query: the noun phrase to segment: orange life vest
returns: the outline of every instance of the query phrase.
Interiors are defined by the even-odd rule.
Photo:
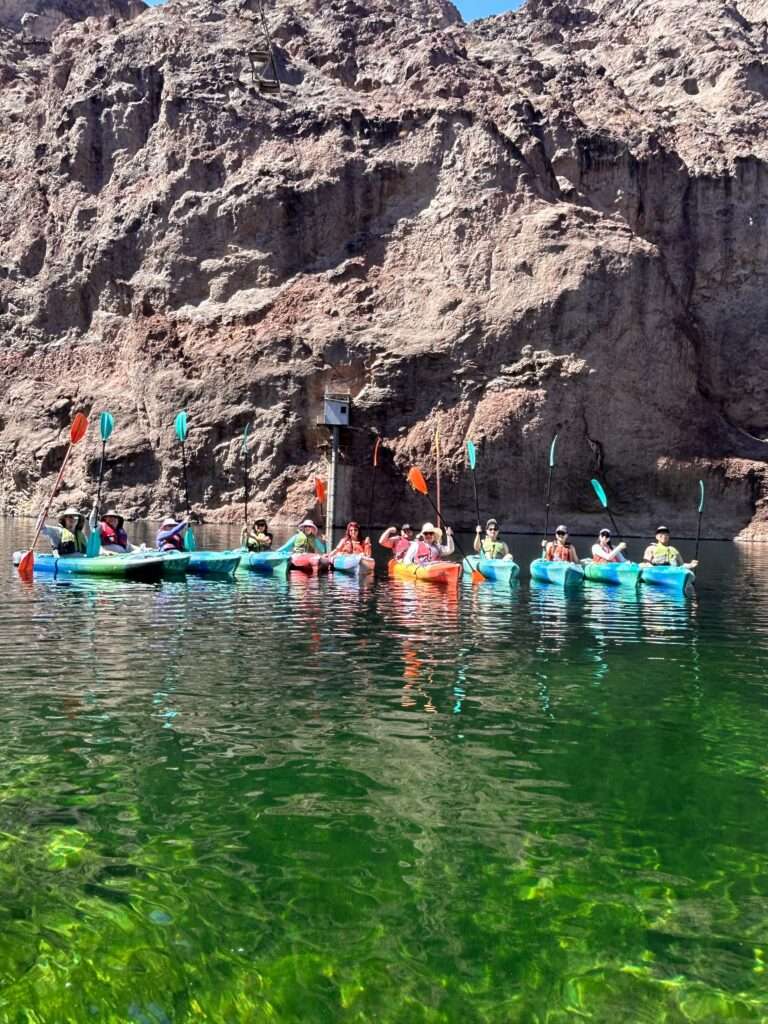
[[[545,559],[551,561],[564,561],[568,562],[572,561],[571,554],[571,550],[570,546],[554,542],[550,542],[547,546],[545,554]]]

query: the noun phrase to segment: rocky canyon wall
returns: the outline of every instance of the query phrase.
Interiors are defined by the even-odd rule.
[[[763,340],[768,310],[768,0],[530,0],[519,12],[466,25],[448,0],[267,0],[265,7],[283,87],[276,93],[260,92],[247,57],[261,42],[256,0],[177,0],[147,11],[129,0],[38,0],[46,33],[22,25],[15,0],[0,0],[0,110],[5,128],[0,146],[0,510],[31,515],[54,480],[73,411],[110,409],[116,420],[105,487],[132,516],[156,515],[178,505],[181,467],[172,422],[181,407],[189,411],[190,491],[196,509],[210,519],[240,516],[243,498],[240,435],[252,423],[254,492],[261,510],[287,521],[311,508],[313,476],[324,473],[328,436],[317,423],[326,386],[353,394],[353,428],[344,433],[342,455],[356,516],[366,518],[374,437],[383,438],[375,521],[427,515],[422,499],[408,493],[403,474],[416,461],[431,475],[434,430],[441,430],[445,514],[469,525],[475,517],[462,446],[468,436],[478,445],[481,512],[499,514],[509,528],[540,528],[548,443],[559,432],[559,462],[553,494],[555,514],[589,530],[600,519],[588,478],[601,476],[627,529],[643,532],[661,515],[682,532],[694,528],[697,479],[707,481],[707,529],[716,536],[768,539],[768,347]],[[99,450],[95,429],[68,469],[62,500],[85,501],[92,491]]]

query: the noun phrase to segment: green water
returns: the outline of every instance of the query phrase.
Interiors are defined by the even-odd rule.
[[[544,587],[463,584],[459,598],[431,586],[378,581],[245,579],[234,583],[114,584],[21,583],[9,568],[10,551],[28,539],[29,524],[0,523],[2,705],[0,719],[0,1022],[463,1022],[768,1022],[768,551],[707,544],[695,600],[590,585],[573,598]],[[526,542],[514,544],[522,563],[534,552]]]

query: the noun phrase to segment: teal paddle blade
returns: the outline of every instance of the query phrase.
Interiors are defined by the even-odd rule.
[[[106,442],[112,434],[114,427],[114,419],[110,412],[105,411],[100,414],[100,429],[101,441]]]
[[[186,411],[180,411],[175,420],[175,430],[178,440],[183,443],[186,439],[188,432],[188,417]]]
[[[248,442],[250,427],[250,425],[246,425],[243,433],[241,449],[244,454],[247,450]]]
[[[705,492],[704,482],[701,479],[699,482],[699,488],[700,498],[699,502],[698,509],[699,514],[703,513],[704,508]]]
[[[87,541],[86,553],[86,557],[91,558],[99,555],[101,546],[101,535],[98,525],[90,534]]]
[[[186,551],[191,552],[196,549],[196,542],[194,534],[190,526],[188,527],[185,533],[184,542],[184,547]]]
[[[554,469],[555,465],[555,456],[556,446],[559,434],[556,434],[553,440],[550,448],[549,459],[549,467]]]
[[[596,479],[592,479],[591,484],[604,510],[608,508],[608,500],[605,492],[601,484]]]
[[[469,465],[471,470],[474,471],[476,466],[476,449],[474,443],[471,441],[467,441],[466,443],[468,458]]]

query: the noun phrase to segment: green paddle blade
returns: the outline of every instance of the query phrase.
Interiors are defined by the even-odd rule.
[[[112,434],[114,427],[114,419],[110,412],[105,411],[100,414],[100,433],[102,442],[106,442]]]
[[[604,510],[608,508],[608,500],[605,492],[598,480],[592,478],[591,484]]]
[[[186,411],[180,411],[175,420],[175,430],[178,440],[183,443],[186,439],[188,432],[188,417]]]
[[[553,440],[550,448],[549,459],[549,467],[554,469],[555,465],[555,456],[556,446],[559,434],[556,434]]]
[[[476,466],[476,449],[474,443],[469,440],[466,443],[468,458],[469,465],[471,470],[474,471]]]
[[[86,553],[86,557],[91,558],[99,555],[101,546],[101,536],[99,527],[97,526],[90,534],[87,541]]]
[[[196,541],[191,527],[187,527],[184,539],[184,546],[185,550],[191,552],[196,549]]]
[[[700,499],[699,501],[698,510],[699,514],[702,514],[704,509],[705,491],[704,482],[700,479],[699,484]]]

